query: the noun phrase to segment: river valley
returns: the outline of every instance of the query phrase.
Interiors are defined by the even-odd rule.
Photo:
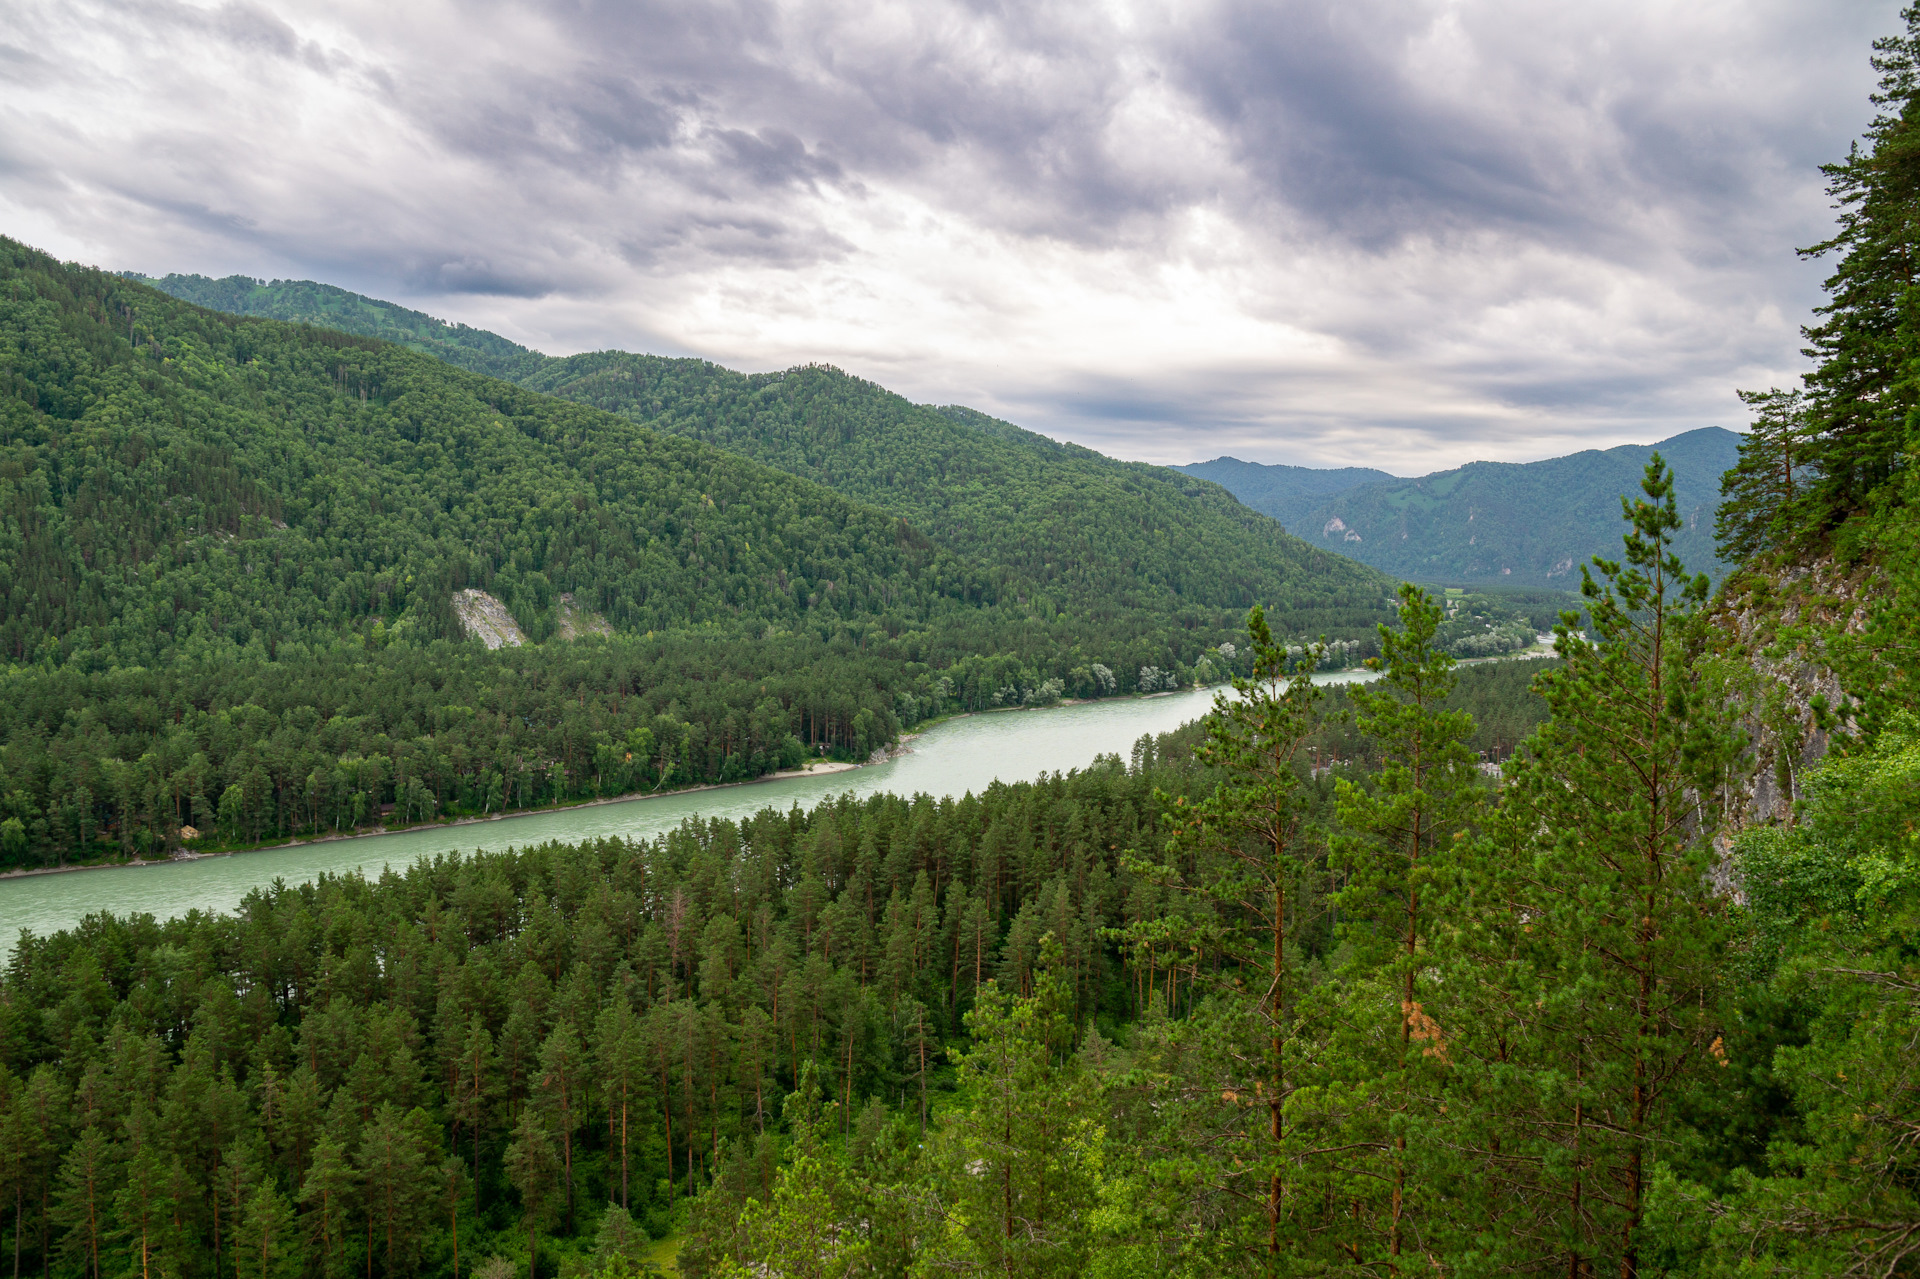
[[[889,793],[953,796],[980,791],[996,781],[1016,782],[1087,766],[1100,754],[1128,755],[1139,736],[1169,731],[1205,713],[1215,693],[1210,689],[1031,710],[996,712],[951,718],[910,739],[908,752],[884,763],[851,770],[546,811],[481,822],[136,866],[102,868],[0,879],[0,958],[10,954],[22,928],[41,935],[72,926],[96,911],[173,918],[193,910],[230,911],[254,888],[358,870],[370,875],[435,854],[614,836],[650,839],[695,816],[739,819],[768,807],[811,806],[829,795]],[[1321,673],[1315,683],[1348,683],[1366,674],[1358,670]]]

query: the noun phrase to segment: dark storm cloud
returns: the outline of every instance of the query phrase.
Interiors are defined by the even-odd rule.
[[[827,358],[926,400],[969,399],[1019,421],[1168,461],[1223,452],[1328,461],[1376,436],[1436,462],[1483,445],[1512,455],[1583,435],[1654,436],[1733,416],[1732,384],[1786,375],[1821,271],[1792,257],[1827,225],[1815,165],[1840,154],[1867,120],[1867,43],[1897,21],[1894,4],[1572,5],[1288,0],[1157,5],[780,3],[211,5],[0,0],[14,30],[0,63],[0,229],[115,266],[319,277],[493,325],[555,349],[659,341],[748,366]]]

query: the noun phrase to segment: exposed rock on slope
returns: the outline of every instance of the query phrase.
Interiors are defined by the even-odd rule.
[[[1734,661],[1733,679],[1749,705],[1743,726],[1749,738],[1749,753],[1729,802],[1727,830],[1730,836],[1747,827],[1792,821],[1792,804],[1801,794],[1802,777],[1826,755],[1832,737],[1815,708],[1842,704],[1839,679],[1818,659],[1816,629],[1859,633],[1866,619],[1868,577],[1848,574],[1825,562],[1762,573],[1747,572],[1730,584],[1716,619],[1723,637],[1724,655]]]
[[[469,636],[478,638],[490,649],[525,644],[526,638],[502,602],[486,592],[475,588],[468,588],[456,592],[453,597],[454,610],[462,626]]]

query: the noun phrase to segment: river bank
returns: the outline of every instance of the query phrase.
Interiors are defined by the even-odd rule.
[[[599,806],[667,799],[705,791],[723,790],[793,779],[836,774],[885,761],[869,760],[865,764],[845,761],[821,761],[806,769],[786,770],[731,783],[710,783],[666,791],[638,792],[497,813],[448,818],[405,826],[337,832],[282,842],[203,852],[182,848],[166,858],[112,862],[95,862],[53,867],[27,868],[0,872],[0,881],[12,879],[87,871],[151,868],[180,863],[305,847],[447,829]]]

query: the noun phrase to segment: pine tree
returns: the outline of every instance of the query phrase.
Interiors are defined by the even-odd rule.
[[[528,1239],[529,1279],[537,1279],[537,1239],[539,1230],[550,1222],[560,1186],[560,1162],[551,1137],[535,1109],[530,1107],[524,1111],[505,1154],[505,1169],[510,1182],[519,1194],[521,1217]]]
[[[1914,358],[1920,351],[1911,263],[1917,231],[1914,210],[1920,206],[1920,5],[1903,10],[1904,32],[1875,40],[1872,64],[1881,77],[1871,100],[1879,111],[1863,139],[1843,161],[1822,166],[1830,198],[1839,210],[1839,228],[1831,238],[1801,252],[1805,257],[1835,256],[1834,272],[1824,284],[1830,301],[1815,312],[1823,318],[1804,332],[1817,367],[1806,377],[1814,420],[1819,427],[1817,492],[1822,525],[1835,524],[1866,505],[1870,495],[1893,475],[1906,444],[1907,418],[1920,399],[1914,378]]]
[[[179,1272],[174,1225],[181,1207],[173,1196],[181,1179],[176,1177],[177,1161],[164,1156],[155,1138],[157,1126],[146,1112],[137,1112],[129,1121],[131,1152],[126,1162],[121,1185],[114,1197],[115,1237],[124,1243],[126,1254],[126,1275],[131,1279],[156,1279]]]
[[[292,1207],[272,1183],[263,1183],[254,1192],[240,1216],[234,1239],[235,1279],[295,1279],[301,1268],[301,1252]]]
[[[1362,1103],[1355,1112],[1371,1116],[1338,1145],[1363,1148],[1377,1142],[1388,1147],[1389,1169],[1377,1181],[1385,1198],[1371,1214],[1343,1209],[1337,1230],[1359,1229],[1348,1256],[1363,1252],[1361,1238],[1383,1245],[1386,1266],[1397,1266],[1409,1243],[1408,1130],[1431,1120],[1434,1073],[1446,1050],[1420,974],[1433,966],[1436,919],[1432,888],[1446,873],[1456,846],[1480,815],[1484,793],[1467,741],[1474,730],[1471,715],[1444,707],[1457,682],[1453,658],[1434,642],[1445,613],[1421,588],[1404,583],[1399,591],[1400,629],[1379,627],[1380,655],[1365,662],[1383,678],[1348,690],[1360,732],[1375,744],[1381,764],[1363,784],[1343,777],[1336,783],[1336,811],[1341,833],[1331,843],[1330,866],[1346,873],[1345,888],[1336,896],[1350,958],[1346,978],[1328,992],[1343,1005],[1334,1015],[1350,1024],[1346,1054],[1328,1069],[1359,1097],[1379,1098],[1383,1114]],[[1384,1228],[1369,1228],[1368,1216],[1378,1217]],[[1391,1050],[1367,1051],[1386,1042]]]
[[[1775,388],[1764,392],[1738,392],[1739,397],[1755,412],[1754,423],[1740,442],[1738,463],[1721,478],[1722,503],[1716,513],[1716,541],[1722,559],[1742,564],[1764,553],[1790,548],[1809,532],[1819,528],[1819,519],[1809,519],[1803,502],[1818,480],[1816,426],[1803,393]]]
[[[1300,754],[1318,727],[1321,692],[1310,680],[1324,649],[1311,645],[1294,661],[1271,633],[1263,609],[1256,605],[1248,617],[1252,675],[1232,681],[1233,694],[1217,694],[1196,759],[1221,777],[1210,794],[1190,802],[1185,796],[1164,798],[1172,832],[1164,865],[1137,864],[1132,869],[1178,887],[1222,913],[1196,930],[1172,914],[1138,921],[1125,932],[1136,948],[1216,946],[1231,957],[1238,972],[1257,973],[1265,988],[1258,1011],[1267,1031],[1265,1074],[1260,1090],[1268,1113],[1267,1248],[1275,1259],[1283,1248],[1283,1221],[1288,1209],[1285,1110],[1294,1087],[1286,1049],[1294,1027],[1294,993],[1288,980],[1289,894],[1303,871],[1299,841],[1308,807],[1303,797]]]
[[[338,1279],[345,1271],[345,1241],[359,1189],[359,1179],[340,1142],[331,1135],[323,1134],[316,1141],[313,1156],[302,1183],[299,1199],[306,1209],[303,1221],[306,1254],[317,1259],[321,1279]]]
[[[51,1217],[54,1223],[63,1228],[62,1253],[82,1267],[85,1279],[102,1279],[102,1249],[112,1225],[111,1214],[116,1169],[112,1145],[97,1125],[88,1124],[67,1153],[61,1165],[58,1188]]]
[[[565,1198],[564,1218],[567,1229],[572,1231],[574,1211],[573,1139],[583,1120],[587,1060],[571,1021],[562,1020],[543,1046],[540,1057],[537,1090],[549,1127],[560,1134]]]
[[[480,1166],[480,1140],[491,1100],[498,1093],[497,1062],[492,1037],[481,1017],[475,1013],[470,1019],[458,1053],[458,1065],[454,1073],[457,1089],[451,1101],[455,1122],[454,1143],[457,1152],[459,1128],[465,1126],[471,1152],[473,1178],[478,1179]]]
[[[1490,1106],[1501,1112],[1485,1120],[1487,1180],[1520,1186],[1505,1202],[1482,1205],[1478,1244],[1517,1265],[1550,1264],[1572,1274],[1640,1271],[1643,1221],[1656,1152],[1673,1137],[1675,1094],[1717,1064],[1711,1050],[1720,1033],[1722,964],[1728,904],[1711,882],[1719,794],[1737,743],[1723,695],[1701,671],[1707,578],[1691,576],[1668,548],[1680,524],[1670,472],[1656,453],[1647,468],[1642,499],[1626,503],[1625,564],[1595,560],[1602,582],[1582,571],[1593,638],[1577,632],[1578,615],[1566,613],[1555,635],[1564,666],[1535,680],[1552,713],[1508,778],[1502,803],[1509,849],[1487,848],[1504,873],[1484,883],[1473,911],[1510,920],[1513,948],[1476,973],[1450,977],[1496,989],[1505,1056],[1458,1080],[1451,1100],[1462,1113]]]
[[[634,1015],[624,989],[614,991],[599,1015],[595,1029],[595,1068],[608,1116],[609,1145],[619,1151],[621,1208],[630,1209],[629,1186],[633,1131],[640,1111],[641,1093],[645,1084],[646,1066],[641,1022]]]
[[[364,1132],[357,1157],[369,1230],[369,1267],[374,1238],[381,1240],[386,1274],[390,1277],[406,1272],[416,1254],[433,1190],[427,1171],[433,1156],[425,1139],[426,1119],[422,1112],[404,1113],[390,1102],[382,1102]]]
[[[941,1218],[925,1227],[928,1270],[1013,1274],[1071,1274],[1084,1264],[1089,1240],[1085,1217],[1094,1200],[1099,1155],[1097,1125],[1090,1111],[1094,1096],[1073,1053],[1056,1053],[1052,1044],[1070,1032],[1071,990],[1050,967],[1039,974],[1032,997],[1011,997],[990,981],[967,1016],[973,1046],[958,1058],[961,1101],[942,1126],[934,1152]]]

